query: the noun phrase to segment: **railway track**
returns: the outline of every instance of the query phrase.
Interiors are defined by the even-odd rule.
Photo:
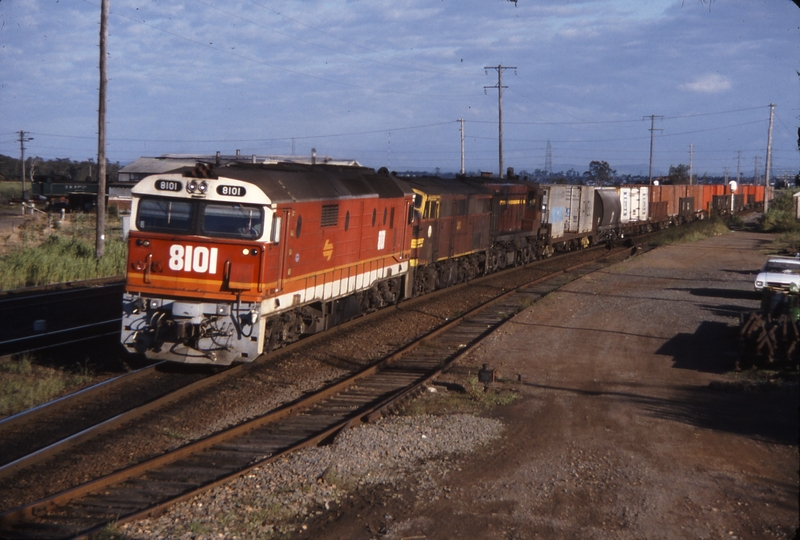
[[[158,363],[117,377],[9,417],[0,420],[0,482],[22,470],[36,465],[82,443],[177,401],[188,394],[218,383],[221,378],[229,376],[225,373],[160,371],[166,363]]]
[[[0,514],[0,538],[75,538],[101,531],[109,522],[121,523],[156,514],[173,504],[227,481],[301,446],[317,444],[347,427],[376,417],[418,391],[424,384],[437,376],[442,369],[473,348],[487,335],[516,314],[521,308],[585,273],[608,266],[608,259],[627,255],[629,247],[604,254],[605,263],[589,262],[501,293],[495,299],[448,322],[436,330],[376,363],[323,389],[289,403],[269,413],[158,456],[36,502]]]
[[[120,308],[124,284],[120,278],[71,283],[0,293],[0,320],[5,321],[0,330],[0,356],[40,350],[119,333],[121,317]]]

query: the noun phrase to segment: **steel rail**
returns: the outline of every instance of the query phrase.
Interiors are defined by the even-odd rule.
[[[0,479],[7,477],[25,468],[39,463],[92,438],[112,430],[126,423],[130,422],[158,409],[163,408],[175,402],[189,394],[218,383],[230,375],[227,370],[209,376],[189,384],[127,411],[121,413],[92,426],[0,467]],[[123,379],[116,384],[133,381],[123,377],[116,378]],[[150,366],[138,371],[142,371],[155,366]],[[151,369],[148,373],[152,373]],[[108,391],[107,387],[104,391]]]
[[[93,398],[95,393],[99,391],[109,391],[150,375],[157,368],[165,363],[160,362],[155,364],[112,378],[26,410],[0,420],[0,433],[15,426],[20,423],[32,421],[41,416],[49,414],[57,408],[74,406],[79,403]]]
[[[93,507],[111,508],[114,504],[112,492],[111,502],[103,506],[100,491],[109,492],[136,478],[140,484],[158,480],[143,478],[147,473],[159,469],[169,471],[169,467],[191,469],[190,459],[203,454],[231,453],[231,445],[225,446],[226,442],[247,436],[285,419],[300,419],[313,427],[301,428],[302,436],[289,443],[272,444],[272,452],[263,447],[245,454],[245,465],[234,467],[233,471],[218,470],[199,485],[146,504],[144,508],[131,511],[118,509],[113,516],[69,533],[81,537],[99,531],[110,521],[121,523],[155,514],[167,507],[227,481],[294,449],[319,442],[355,423],[372,419],[401,398],[407,397],[441,372],[445,365],[460,357],[520,310],[520,305],[503,307],[501,303],[525,288],[597,262],[593,260],[550,274],[509,290],[455,318],[365,369],[315,393],[299,399],[263,416],[209,436],[173,451],[118,471],[96,480],[0,515],[0,525],[7,528],[5,532],[20,531],[16,527],[43,514],[74,502],[81,509],[80,500]],[[458,335],[456,348],[446,345],[442,350],[447,353],[445,358],[422,355],[415,358],[411,353],[423,344],[435,343],[435,339],[494,305],[502,307],[501,314],[488,317],[475,323],[472,337],[467,344],[462,344],[464,336]],[[313,421],[315,417],[306,413],[334,396],[341,400],[362,400],[367,396],[367,404],[331,422],[324,419]],[[385,376],[393,374],[392,365],[404,382],[393,391],[385,392],[385,382],[378,385],[382,393],[374,400],[366,390],[372,377],[378,374]],[[360,384],[359,390],[348,399],[347,390]],[[403,360],[409,365],[397,371]],[[184,480],[180,485],[191,484],[191,480]],[[417,380],[410,384],[406,381],[410,377]],[[602,258],[613,256],[610,252]]]
[[[50,337],[92,328],[105,325],[115,324],[120,325],[122,318],[112,319],[53,331],[48,331],[31,335],[12,339],[4,341],[0,341],[0,347],[10,344],[32,340],[38,340],[46,337]],[[95,339],[101,336],[93,335],[93,336],[69,342],[59,342],[55,344],[32,349],[28,349],[24,352],[30,352],[46,348],[50,348],[77,341],[81,341],[89,339]]]

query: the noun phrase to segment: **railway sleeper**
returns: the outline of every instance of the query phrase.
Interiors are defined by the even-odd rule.
[[[77,502],[81,502],[116,510],[127,510],[136,509],[144,505],[148,505],[158,501],[161,496],[149,489],[127,487],[123,484],[118,486],[113,486],[107,490],[99,494],[92,494],[70,503],[64,507],[68,511],[74,510],[80,514],[80,509],[75,507]]]
[[[268,458],[272,453],[265,451],[265,446],[263,443],[245,442],[235,442],[237,443],[225,444],[221,444],[215,447],[222,451],[227,451],[245,453],[251,454],[255,457],[262,458]]]
[[[217,445],[210,449],[206,450],[200,454],[205,459],[214,460],[214,463],[227,463],[235,466],[238,464],[247,464],[251,462],[253,458],[262,454],[264,452],[258,451],[255,452],[237,448],[235,443],[229,443],[227,448],[219,448]]]
[[[293,445],[297,442],[299,431],[304,433],[307,431],[292,424],[282,424],[269,427],[269,431],[265,431],[263,435],[265,445],[275,449],[274,451],[280,450]]]
[[[215,476],[221,472],[231,472],[236,468],[224,467],[219,464],[207,459],[203,459],[202,454],[195,454],[184,459],[164,466],[165,470],[173,469],[180,470],[195,471],[196,475],[190,480],[193,481],[197,478],[205,479],[209,477],[209,473]]]
[[[183,482],[188,483],[194,483],[199,487],[224,475],[235,471],[235,469],[223,469],[215,467],[204,467],[197,465],[183,465],[175,468],[166,473],[166,478],[178,479]]]
[[[146,473],[143,477],[136,479],[130,480],[130,482],[157,482],[167,490],[172,492],[181,493],[195,488],[199,486],[199,483],[187,482],[182,479],[177,479],[166,474],[162,475],[159,471],[151,471]]]
[[[416,381],[418,378],[402,378],[397,378],[387,379],[383,381],[375,381],[368,385],[367,389],[376,393],[384,393],[394,391],[403,388]]]

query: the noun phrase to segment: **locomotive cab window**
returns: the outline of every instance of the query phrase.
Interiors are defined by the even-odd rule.
[[[155,232],[176,232],[185,233],[190,231],[193,213],[193,204],[189,201],[182,200],[146,198],[139,201],[137,212],[137,228],[142,231]]]
[[[438,203],[435,201],[429,201],[426,205],[424,210],[423,219],[434,219],[438,218],[439,211],[438,208]]]
[[[263,215],[260,207],[240,205],[210,204],[205,204],[201,227],[202,233],[210,236],[231,238],[254,239],[260,237],[263,232]]]

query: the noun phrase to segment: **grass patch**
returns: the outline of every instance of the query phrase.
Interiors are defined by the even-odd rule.
[[[730,229],[725,221],[716,216],[710,219],[694,222],[683,226],[670,228],[665,230],[650,242],[655,245],[665,245],[681,243],[693,242],[710,237],[716,236],[730,232]]]
[[[127,246],[111,224],[106,231],[105,252],[103,258],[97,260],[95,256],[95,214],[75,214],[69,226],[58,229],[49,229],[44,222],[30,222],[20,234],[17,244],[0,258],[0,289],[6,290],[57,283],[123,275],[127,257]]]
[[[20,198],[22,194],[22,187],[21,182],[17,181],[4,181],[0,183],[0,198]],[[26,182],[26,187],[30,188],[30,184]]]
[[[74,389],[84,386],[92,381],[94,376],[86,365],[76,365],[74,370],[68,371],[38,366],[27,356],[0,363],[0,416],[9,416],[28,409],[56,398]]]
[[[184,440],[187,439],[187,436],[180,432],[168,428],[164,428],[163,431],[166,436],[172,439],[180,440]]]
[[[478,381],[478,376],[470,375],[458,382],[449,384],[450,390],[439,386],[433,387],[435,391],[429,391],[403,405],[398,414],[407,416],[460,414],[477,414],[481,412],[498,406],[509,405],[520,397],[519,393],[503,383],[493,383],[486,386]]]

